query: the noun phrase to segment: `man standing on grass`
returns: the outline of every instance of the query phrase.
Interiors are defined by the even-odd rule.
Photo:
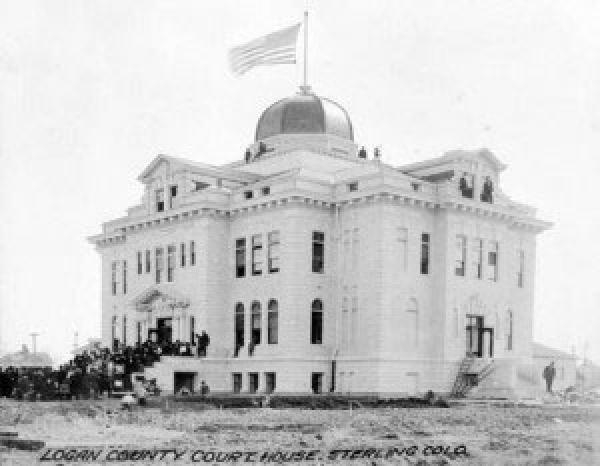
[[[543,373],[543,378],[545,379],[546,383],[546,390],[548,393],[552,393],[552,386],[554,378],[555,378],[556,372],[554,365],[554,361],[552,361],[549,365],[544,368]]]

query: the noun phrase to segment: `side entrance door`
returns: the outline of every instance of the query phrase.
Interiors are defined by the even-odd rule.
[[[494,334],[493,332],[494,328],[486,327],[481,329],[482,337],[482,356],[479,357],[486,357],[493,358],[493,342],[494,342],[493,338]]]
[[[483,337],[482,333],[483,323],[483,316],[471,315],[467,315],[466,336],[466,355],[470,357],[482,357]]]
[[[466,356],[481,358],[493,357],[493,328],[489,327],[484,327],[484,320],[483,316],[471,315],[467,315],[466,338]]]

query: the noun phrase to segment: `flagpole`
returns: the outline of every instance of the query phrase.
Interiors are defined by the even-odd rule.
[[[304,15],[304,48],[303,63],[304,67],[303,72],[303,90],[305,93],[308,91],[307,76],[307,62],[308,40],[308,10],[305,10]]]

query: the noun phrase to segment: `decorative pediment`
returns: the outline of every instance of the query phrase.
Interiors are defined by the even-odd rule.
[[[261,175],[245,172],[228,167],[221,167],[162,154],[158,154],[152,161],[143,171],[138,177],[139,182],[146,183],[155,178],[169,178],[173,174],[179,172],[186,172],[196,175],[203,175],[215,179],[227,180],[237,184],[241,184],[255,182],[263,178]]]
[[[165,311],[183,310],[190,306],[189,299],[171,290],[166,292],[154,287],[152,287],[139,295],[132,301],[132,305],[140,312]]]
[[[441,157],[434,158],[412,164],[399,167],[399,170],[408,174],[420,177],[431,177],[451,172],[458,173],[465,171],[473,173],[487,173],[495,177],[506,168],[506,165],[499,160],[490,150],[484,148],[477,150],[455,150],[447,152]]]
[[[154,158],[150,164],[145,168],[143,172],[139,175],[138,180],[142,182],[146,182],[149,180],[157,178],[166,178],[174,171],[181,168],[183,164],[179,163],[171,157],[160,154]]]

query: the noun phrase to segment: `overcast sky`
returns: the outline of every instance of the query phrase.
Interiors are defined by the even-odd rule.
[[[227,62],[228,48],[302,20],[304,0],[243,1],[60,1],[0,0],[0,351],[13,351],[30,342],[29,332],[40,331],[38,346],[60,361],[71,349],[75,329],[81,342],[100,335],[100,258],[85,238],[100,231],[102,222],[123,215],[126,208],[139,202],[143,187],[135,179],[158,152],[216,164],[239,160],[252,139],[258,117],[267,105],[298,90],[302,68],[289,65],[254,70],[239,79],[230,74]],[[588,354],[600,362],[600,240],[599,180],[600,170],[600,3],[596,1],[379,1],[310,0],[309,82],[317,93],[335,99],[347,109],[354,124],[356,141],[370,148],[381,144],[386,163],[404,164],[439,155],[451,149],[489,147],[508,167],[501,177],[502,190],[516,200],[538,207],[539,216],[556,224],[538,237],[534,336],[537,341],[568,351],[575,344],[580,355],[587,340]]]

